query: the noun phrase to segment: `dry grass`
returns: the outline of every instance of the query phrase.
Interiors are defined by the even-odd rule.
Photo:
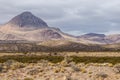
[[[91,57],[120,57],[120,52],[57,52],[56,51],[57,55],[66,56],[77,56],[82,57],[86,56]],[[31,52],[33,53],[29,53],[27,54],[40,55],[50,55],[51,54],[52,55],[56,52],[37,52],[35,53]],[[0,56],[6,56],[9,55],[7,56],[12,55],[25,55],[22,53],[0,53]]]

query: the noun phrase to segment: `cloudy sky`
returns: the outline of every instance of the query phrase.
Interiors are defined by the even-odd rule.
[[[116,33],[120,33],[120,0],[0,0],[0,24],[2,24],[8,21],[13,17],[16,15],[20,14],[21,12],[28,11],[32,12],[32,13],[41,18],[48,23],[49,26],[53,27],[57,27],[61,29],[62,31],[75,35],[80,35],[86,33],[104,33],[109,34]]]

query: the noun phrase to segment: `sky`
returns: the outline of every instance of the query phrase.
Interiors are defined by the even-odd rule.
[[[96,33],[113,34],[120,33],[120,0],[0,0],[0,24],[3,24],[7,22],[12,18],[17,15],[25,11],[29,11],[31,12],[42,19],[47,22],[47,24],[51,27],[55,27],[59,28],[63,31],[70,34],[75,35],[81,35],[87,33]]]

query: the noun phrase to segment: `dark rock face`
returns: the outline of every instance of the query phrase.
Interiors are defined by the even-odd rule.
[[[10,24],[8,23],[15,25],[16,25],[20,27],[29,27],[27,26],[34,27],[40,27],[41,28],[48,27],[47,23],[45,22],[41,19],[35,16],[30,12],[24,12],[19,15],[15,17],[7,23]]]

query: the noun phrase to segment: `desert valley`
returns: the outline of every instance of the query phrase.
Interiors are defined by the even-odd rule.
[[[38,17],[37,17],[30,12],[26,11],[16,16],[6,23],[1,25],[0,26],[0,80],[120,80],[120,34],[112,34],[108,35],[102,34],[92,33],[88,33],[83,35],[77,36],[71,35],[67,33],[64,32],[58,28],[49,26],[45,21]]]

